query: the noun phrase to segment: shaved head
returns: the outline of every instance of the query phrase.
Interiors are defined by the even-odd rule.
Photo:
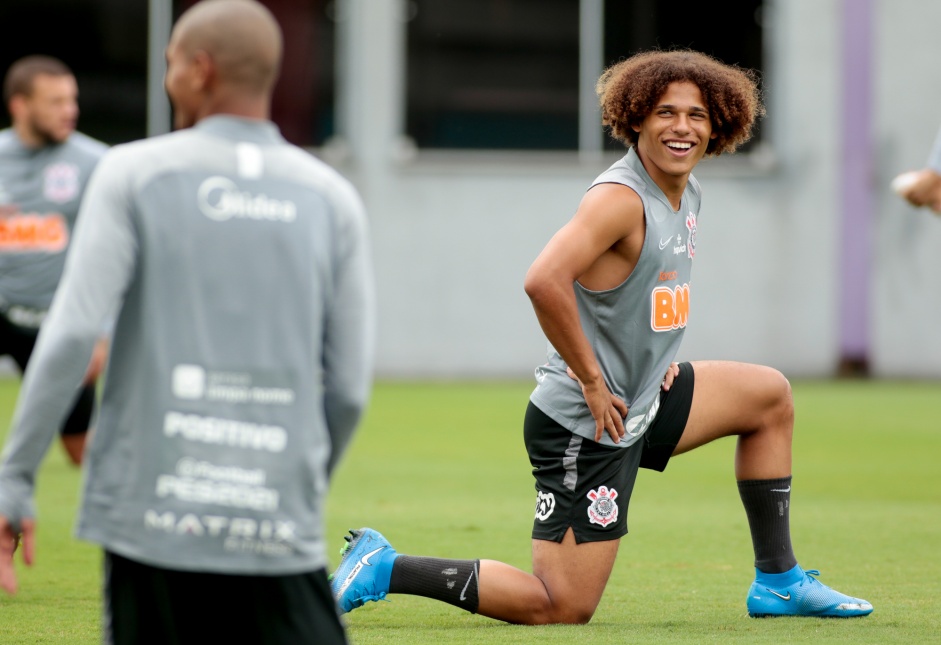
[[[282,55],[282,36],[278,23],[268,9],[253,0],[203,0],[185,12],[176,23],[171,36],[171,45],[176,45],[188,58],[198,52],[206,52],[213,60],[219,83],[236,87],[244,91],[264,93],[269,92],[277,79]]]

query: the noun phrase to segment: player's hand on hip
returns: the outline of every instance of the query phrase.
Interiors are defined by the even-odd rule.
[[[595,441],[600,442],[604,432],[608,433],[614,443],[618,443],[625,434],[623,419],[628,415],[628,408],[623,399],[611,393],[603,379],[599,378],[595,383],[586,384],[579,379],[571,369],[567,367],[567,374],[579,383],[588,406],[596,425]]]
[[[679,368],[678,363],[674,362],[670,364],[661,386],[664,391],[669,391],[679,374]]]
[[[33,562],[35,543],[35,521],[31,519],[22,519],[20,528],[22,532],[16,532],[6,517],[0,515],[0,588],[10,594],[17,593],[17,582],[13,565],[13,557],[22,540],[22,555],[24,562],[30,566]]]

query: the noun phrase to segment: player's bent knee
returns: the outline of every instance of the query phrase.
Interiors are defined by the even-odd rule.
[[[594,608],[589,609],[583,608],[572,608],[564,614],[561,620],[556,621],[561,624],[587,624],[592,619],[594,612]]]
[[[794,415],[794,405],[792,388],[787,378],[778,371],[779,379],[779,407],[783,416],[793,419]]]
[[[589,606],[575,599],[562,597],[554,600],[547,597],[530,602],[528,609],[526,619],[520,622],[532,625],[567,624],[585,624],[589,622],[595,613],[596,606]]]
[[[551,608],[551,613],[547,622],[549,624],[586,624],[592,619],[598,604],[588,604],[570,599],[556,601]]]
[[[552,607],[545,611],[535,611],[528,623],[534,625],[567,624],[587,624],[592,618],[594,613],[594,609],[589,609],[569,606],[567,607]]]
[[[767,426],[789,428],[793,426],[794,414],[794,406],[792,389],[788,380],[780,371],[769,368],[770,372],[767,382]]]

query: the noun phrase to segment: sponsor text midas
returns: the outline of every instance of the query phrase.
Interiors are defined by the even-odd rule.
[[[665,332],[685,328],[688,320],[690,291],[688,282],[673,288],[662,286],[655,287],[651,294],[651,327],[656,332]]]
[[[64,216],[57,214],[41,215],[34,213],[29,213],[0,217],[0,251],[48,252],[56,253],[65,249],[69,239],[69,231]]]

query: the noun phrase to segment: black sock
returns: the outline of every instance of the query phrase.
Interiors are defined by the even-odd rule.
[[[791,545],[789,522],[789,505],[791,485],[791,476],[779,479],[738,481],[739,491],[749,523],[755,556],[755,568],[766,573],[782,573],[791,569],[797,564]]]
[[[394,562],[390,582],[389,593],[401,593],[422,596],[446,602],[475,614],[479,606],[478,589],[479,560],[455,560],[399,555]]]

